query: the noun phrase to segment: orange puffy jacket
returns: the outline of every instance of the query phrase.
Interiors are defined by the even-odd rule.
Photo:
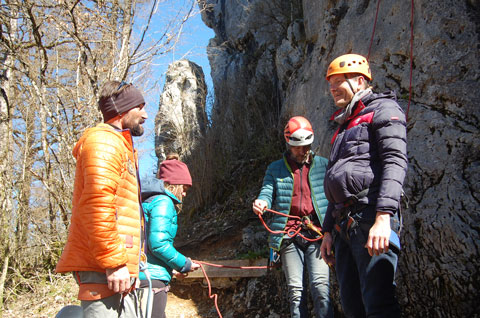
[[[107,124],[100,124],[95,127],[87,129],[74,148],[73,154],[77,162],[73,196],[72,213],[67,243],[56,267],[57,272],[87,271],[104,272],[106,268],[116,268],[126,264],[132,277],[138,277],[141,248],[142,214],[139,202],[139,186],[137,180],[137,157],[129,130],[119,131]]]

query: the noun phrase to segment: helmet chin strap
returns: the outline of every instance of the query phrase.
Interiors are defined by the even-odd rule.
[[[348,84],[353,94],[355,95],[355,92],[352,85],[346,75],[344,73],[344,76],[346,80],[346,81]]]

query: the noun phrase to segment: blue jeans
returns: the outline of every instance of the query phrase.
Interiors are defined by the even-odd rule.
[[[368,250],[364,247],[368,238],[369,230],[373,222],[371,221],[366,224],[360,222],[358,226],[350,228],[348,239],[343,237],[337,232],[335,232],[334,246],[335,248],[336,273],[340,288],[340,296],[343,309],[346,317],[386,317],[391,318],[400,317],[400,309],[395,294],[395,283],[394,279],[395,275],[398,257],[397,252],[391,249],[387,252],[373,257],[368,254]]]
[[[306,284],[307,278],[304,274],[307,270],[310,284],[310,290],[312,295],[315,311],[315,318],[329,318],[333,317],[333,310],[330,303],[329,290],[329,267],[322,259],[320,253],[320,243],[314,242],[301,246],[293,242],[282,247],[280,252],[283,270],[285,274],[288,290],[288,296],[290,307],[291,318],[304,318],[308,317]]]

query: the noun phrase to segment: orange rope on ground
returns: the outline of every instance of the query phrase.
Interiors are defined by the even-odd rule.
[[[223,317],[218,306],[218,295],[216,294],[212,294],[212,290],[211,283],[205,270],[204,265],[222,268],[241,269],[263,269],[274,268],[277,266],[234,266],[218,264],[210,263],[202,261],[193,260],[193,262],[199,264],[206,281],[207,281],[209,294],[209,298],[214,299],[215,308],[216,308],[218,316],[221,318],[223,318]]]
[[[209,298],[214,299],[214,301],[215,307],[220,318],[224,318],[223,317],[218,306],[218,295],[216,294],[212,294],[211,288],[211,284],[207,274],[204,268],[203,262],[197,261],[193,261],[199,264],[205,278],[207,282],[208,286]]]

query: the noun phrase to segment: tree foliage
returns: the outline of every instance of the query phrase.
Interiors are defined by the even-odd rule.
[[[155,0],[146,2],[130,0],[103,1],[6,0],[0,2],[0,139],[0,182],[2,186],[0,192],[1,228],[0,261],[3,269],[0,278],[0,310],[3,310],[4,287],[11,291],[20,288],[28,288],[27,278],[53,270],[65,240],[70,218],[71,198],[75,164],[71,151],[83,130],[101,120],[101,116],[95,105],[100,88],[104,81],[112,79],[135,81],[136,85],[148,90],[157,82],[150,76],[159,57],[173,49],[179,38],[183,25],[194,10],[194,0],[185,1],[174,9],[172,4],[167,1]],[[168,18],[165,14],[166,8],[173,12]]]

